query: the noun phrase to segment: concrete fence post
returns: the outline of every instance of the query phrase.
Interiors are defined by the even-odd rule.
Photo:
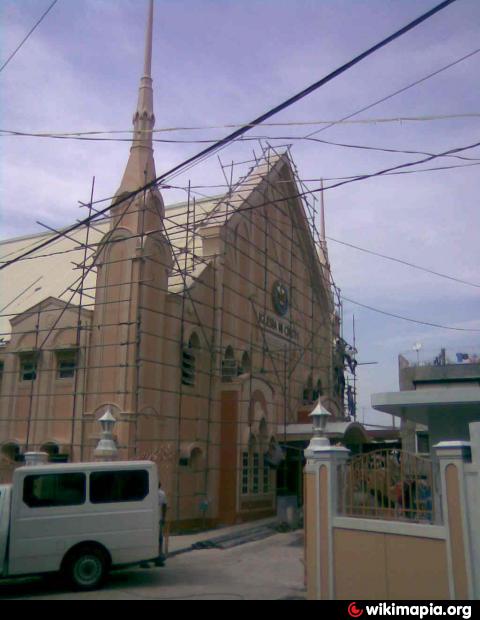
[[[308,600],[331,600],[335,598],[334,585],[334,565],[332,531],[333,518],[337,510],[338,475],[340,467],[345,463],[349,456],[349,450],[343,447],[329,446],[328,441],[324,442],[314,437],[305,452],[306,464],[304,475],[305,493],[305,565],[307,596]]]
[[[470,529],[468,520],[466,484],[466,466],[470,452],[470,443],[462,441],[444,441],[434,446],[435,452],[439,462],[441,483],[441,498],[443,518],[447,532],[447,553],[450,596],[452,600],[465,600],[474,598],[471,552]]]

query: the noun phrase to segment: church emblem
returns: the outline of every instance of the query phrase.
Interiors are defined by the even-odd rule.
[[[286,286],[280,281],[276,281],[273,286],[272,293],[272,300],[275,311],[279,316],[283,316],[287,313],[288,309],[289,300],[288,299],[288,290]]]

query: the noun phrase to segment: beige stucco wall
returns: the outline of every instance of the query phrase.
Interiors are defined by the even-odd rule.
[[[449,591],[446,541],[410,536],[334,528],[333,534],[335,589],[335,599],[385,600],[445,600],[450,598]]]
[[[195,235],[195,253],[204,257],[187,276],[187,289],[169,289],[169,278],[180,268],[193,266],[180,252],[175,256],[147,200],[147,217],[142,218],[143,201],[134,201],[124,212],[118,207],[112,225],[119,224],[104,246],[98,246],[97,275],[94,312],[85,317],[91,329],[82,331],[81,364],[77,382],[52,382],[55,344],[42,354],[37,381],[16,384],[17,347],[35,347],[35,341],[21,343],[21,334],[35,340],[35,314],[27,313],[13,327],[11,343],[0,352],[6,358],[0,403],[0,444],[15,440],[24,450],[29,424],[29,449],[37,449],[45,441],[55,440],[68,447],[74,441],[69,453],[75,459],[91,459],[100,433],[98,420],[108,407],[117,420],[115,432],[121,458],[151,458],[156,460],[174,519],[191,520],[201,518],[200,502],[208,499],[208,518],[217,519],[222,505],[222,443],[228,438],[236,471],[235,520],[270,514],[275,511],[275,472],[270,472],[268,492],[241,493],[242,453],[254,438],[262,473],[264,453],[280,425],[296,422],[309,375],[322,384],[324,397],[335,404],[332,377],[333,306],[330,289],[309,232],[302,204],[282,199],[296,193],[287,161],[278,157],[270,172],[265,165],[247,181],[248,191],[238,192],[224,217],[206,223]],[[195,332],[197,338],[195,386],[181,384],[181,351]],[[222,381],[222,360],[229,345],[239,366],[244,352],[250,356],[251,370],[226,382]],[[289,311],[280,317],[272,302],[272,288],[280,280],[289,291]],[[237,392],[237,414],[231,421],[222,405],[224,391]],[[71,327],[74,338],[78,311],[73,307],[63,315],[58,327]],[[264,324],[260,314],[295,330],[295,338]],[[41,312],[42,329],[47,332],[60,312]],[[75,390],[76,420],[72,421]],[[147,230],[143,246],[138,239]],[[189,464],[178,464],[184,456]],[[51,338],[59,335],[55,327]]]

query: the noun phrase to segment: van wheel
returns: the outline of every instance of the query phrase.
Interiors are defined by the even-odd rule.
[[[68,580],[73,587],[77,590],[87,591],[96,589],[101,586],[107,576],[109,563],[106,554],[100,548],[92,546],[85,546],[76,550],[67,558],[65,566],[65,573]]]

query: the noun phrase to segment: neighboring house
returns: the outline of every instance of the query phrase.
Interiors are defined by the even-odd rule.
[[[156,461],[169,502],[169,517],[184,524],[229,522],[271,515],[276,509],[277,481],[276,471],[283,454],[279,445],[289,438],[282,430],[299,421],[299,416],[322,395],[336,421],[344,420],[340,369],[334,361],[339,324],[334,305],[325,239],[315,240],[289,154],[268,150],[226,195],[165,207],[157,186],[113,206],[105,218],[84,226],[2,270],[0,433],[0,476],[6,479],[27,450],[46,450],[52,459],[91,460],[100,434],[99,419],[109,408],[117,421],[115,429],[120,458],[150,458]],[[154,123],[151,65],[151,31],[148,27],[144,75],[141,79],[130,157],[114,202],[156,178],[152,139]],[[1,243],[2,261],[13,259],[53,236],[48,233]],[[284,459],[282,481],[298,477],[297,469],[289,475],[290,461]]]
[[[427,360],[409,359],[404,355],[399,355],[399,374],[400,392],[372,394],[372,408],[400,417],[402,421],[402,441],[404,449],[421,453],[429,453],[433,445],[446,440],[470,440],[468,423],[480,420],[480,361],[477,354],[460,351],[448,352],[443,347],[438,354]]]

